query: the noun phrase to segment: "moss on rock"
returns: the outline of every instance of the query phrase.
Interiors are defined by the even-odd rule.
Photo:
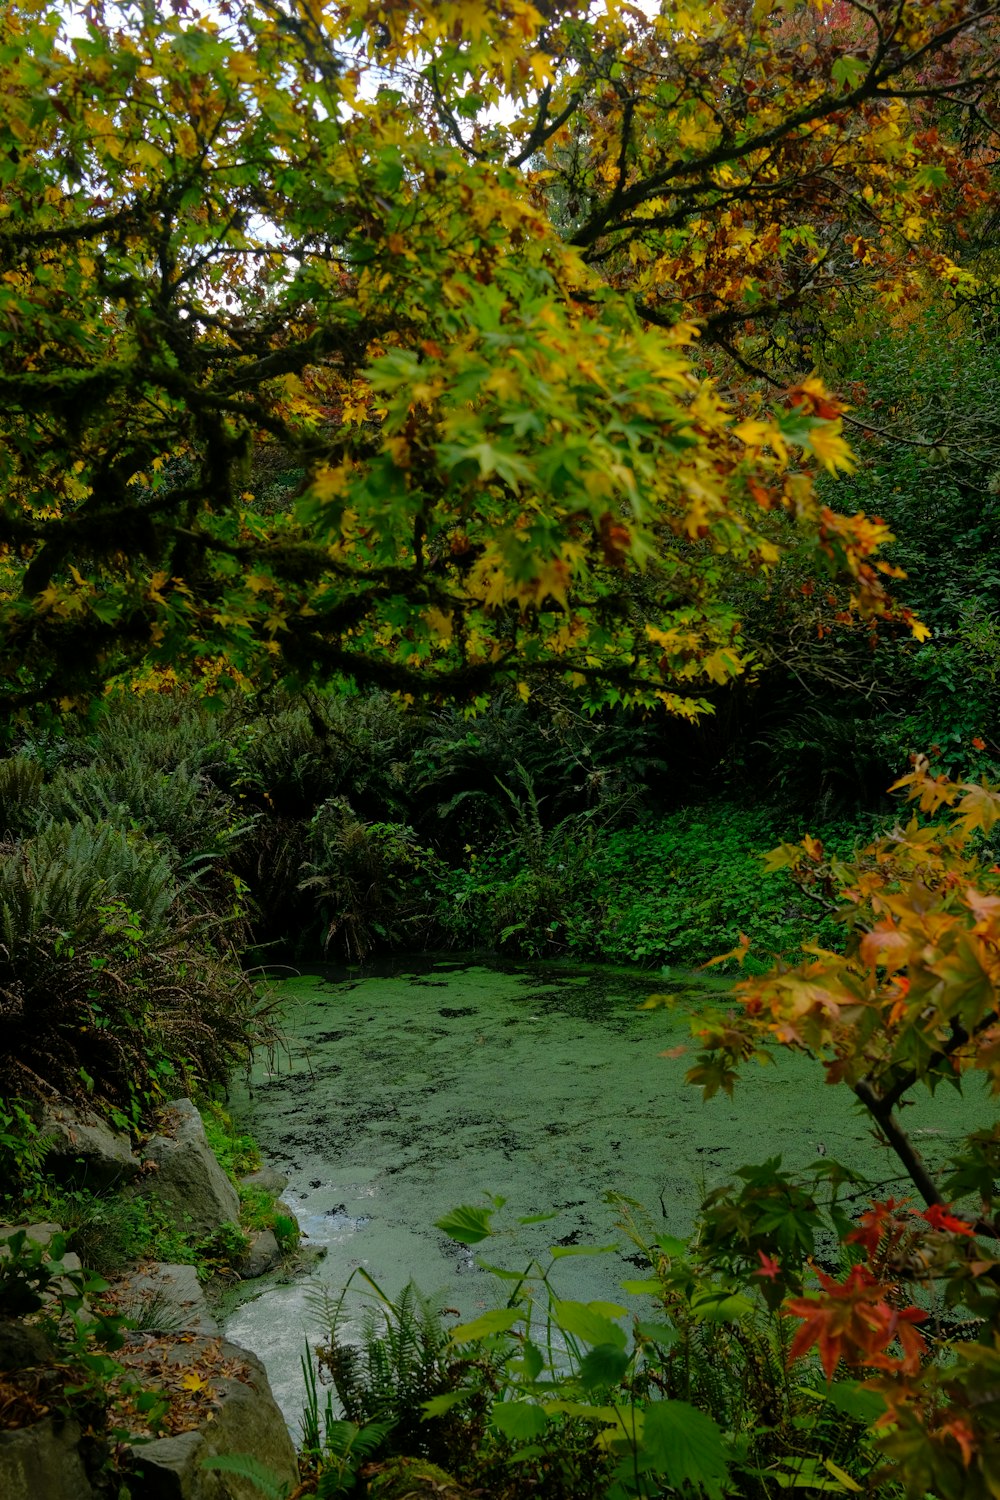
[[[470,1493],[443,1470],[425,1459],[400,1457],[391,1459],[373,1471],[367,1485],[368,1500],[429,1500],[468,1500]]]

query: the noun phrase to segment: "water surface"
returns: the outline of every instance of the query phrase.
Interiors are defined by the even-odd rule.
[[[731,1179],[738,1166],[779,1154],[787,1167],[805,1166],[822,1153],[844,1161],[898,1192],[895,1157],[877,1144],[846,1089],[827,1088],[815,1064],[787,1054],[773,1067],[748,1066],[733,1101],[720,1096],[707,1103],[683,1080],[692,1055],[662,1056],[691,1039],[687,1020],[669,1012],[636,1008],[653,988],[667,989],[670,982],[632,975],[421,963],[378,974],[306,976],[282,984],[288,1055],[255,1069],[250,1091],[234,1100],[235,1113],[254,1131],[269,1162],[290,1177],[286,1196],[311,1244],[328,1252],[316,1273],[239,1307],[226,1322],[227,1334],[262,1355],[285,1414],[294,1419],[301,1404],[299,1360],[305,1336],[321,1332],[309,1301],[318,1281],[336,1292],[358,1266],[395,1296],[410,1277],[466,1316],[504,1302],[508,1289],[477,1266],[476,1256],[517,1268],[551,1247],[622,1242],[623,1256],[635,1250],[615,1228],[616,1209],[601,1198],[609,1190],[640,1200],[658,1229],[683,1236],[706,1192]],[[947,1155],[950,1137],[981,1122],[983,1105],[940,1097],[907,1112],[907,1124],[931,1162]],[[561,1259],[556,1284],[566,1298],[621,1297],[617,1284],[638,1270],[620,1255]],[[436,1220],[460,1203],[482,1204],[486,1193],[509,1199],[495,1221],[505,1232],[471,1253],[433,1228]],[[690,979],[687,999],[718,1009],[726,996]],[[517,1227],[514,1219],[557,1210],[549,1223]]]

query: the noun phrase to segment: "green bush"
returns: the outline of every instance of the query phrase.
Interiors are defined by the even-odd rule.
[[[788,825],[774,812],[720,802],[647,820],[637,826],[605,832],[557,831],[526,852],[523,843],[470,858],[464,870],[451,872],[442,883],[442,923],[457,945],[481,946],[484,933],[495,948],[531,956],[558,955],[647,966],[696,965],[737,946],[744,931],[752,942],[750,964],[768,965],[772,955],[792,953],[803,940],[824,937],[823,912],[809,904],[785,872],[764,878],[760,857],[788,834]],[[845,852],[865,829],[812,824],[808,831]]]
[[[348,959],[361,960],[377,945],[388,948],[421,942],[431,914],[440,865],[433,853],[420,845],[413,829],[398,823],[366,823],[357,817],[345,799],[335,798],[322,805],[311,822],[310,853],[299,889],[310,894],[323,925],[323,948],[339,947]]]
[[[27,755],[20,754],[0,760],[0,837],[7,839],[21,837],[33,831],[37,825],[39,805],[45,771],[38,761]]]
[[[262,1160],[260,1150],[255,1140],[246,1132],[237,1130],[231,1116],[216,1102],[210,1101],[199,1105],[209,1145],[220,1164],[234,1182],[241,1176],[259,1170]]]
[[[64,1227],[69,1244],[85,1265],[102,1276],[112,1276],[136,1261],[153,1260],[177,1264],[194,1264],[198,1256],[191,1239],[176,1228],[150,1196],[129,1197],[116,1192],[96,1193],[79,1190],[51,1194],[48,1209]]]
[[[0,1100],[0,1218],[18,1217],[25,1206],[46,1203],[50,1192],[50,1185],[42,1170],[47,1148],[30,1101],[26,1099],[8,1098]]]
[[[36,1096],[54,1088],[68,1096],[88,1096],[133,1118],[166,1086],[176,1091],[202,1081],[222,1081],[255,1037],[265,1036],[258,1000],[225,949],[211,945],[219,930],[206,918],[183,911],[168,861],[150,840],[86,822],[51,825],[31,840],[0,849],[0,1094]]]

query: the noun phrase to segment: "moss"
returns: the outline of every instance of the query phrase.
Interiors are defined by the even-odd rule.
[[[418,1500],[422,1497],[432,1497],[436,1500],[466,1500],[470,1493],[442,1469],[422,1458],[393,1458],[381,1467],[368,1482],[367,1493],[371,1500]]]

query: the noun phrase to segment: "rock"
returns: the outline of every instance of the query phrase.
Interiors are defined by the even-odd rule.
[[[49,1363],[56,1358],[55,1346],[40,1328],[18,1320],[0,1321],[0,1371],[15,1371]]]
[[[284,1175],[273,1168],[266,1166],[257,1171],[241,1178],[241,1183],[246,1186],[259,1188],[266,1192],[276,1196],[282,1192],[288,1185],[289,1179]]]
[[[146,1159],[157,1169],[148,1173],[140,1190],[155,1197],[181,1228],[203,1235],[211,1234],[225,1223],[239,1223],[239,1197],[209,1146],[200,1115],[189,1099],[179,1099],[169,1105],[172,1133],[152,1137],[146,1144]]]
[[[33,1281],[31,1272],[25,1277],[8,1281],[2,1297],[4,1313],[9,1316],[33,1310],[38,1305],[36,1299],[40,1294],[43,1307],[56,1302],[63,1296],[76,1297],[80,1289],[66,1277],[51,1275],[54,1263],[48,1253],[53,1237],[65,1233],[57,1223],[46,1221],[33,1224],[0,1225],[0,1263],[11,1256],[10,1246],[4,1242],[13,1235],[23,1233],[28,1243],[43,1248],[43,1261],[48,1260],[49,1280],[39,1282]],[[82,1268],[79,1256],[72,1252],[65,1252],[58,1263],[65,1272],[79,1272]],[[76,1315],[87,1321],[90,1317],[89,1307],[85,1298]]]
[[[114,1287],[114,1299],[119,1311],[127,1317],[137,1319],[146,1330],[187,1331],[210,1335],[219,1333],[218,1325],[210,1313],[194,1265],[151,1263],[126,1275]]]
[[[128,1364],[145,1383],[154,1384],[153,1369],[144,1377],[143,1364],[197,1369],[213,1386],[217,1396],[210,1415],[199,1428],[131,1447],[129,1465],[137,1480],[131,1491],[142,1500],[260,1500],[261,1490],[251,1479],[231,1473],[204,1469],[203,1460],[220,1456],[243,1456],[267,1470],[276,1488],[296,1489],[299,1477],[295,1451],[282,1415],[274,1400],[262,1365],[253,1354],[222,1340],[197,1339],[165,1350],[162,1340],[149,1349],[128,1354]]]
[[[76,1422],[68,1422],[58,1428],[51,1416],[29,1426],[11,1430],[0,1430],[0,1495],[5,1500],[61,1500],[91,1500],[93,1492],[77,1447],[81,1434]]]
[[[129,1137],[114,1131],[107,1123],[95,1114],[65,1105],[46,1105],[39,1128],[49,1140],[44,1167],[61,1180],[77,1186],[99,1191],[112,1187],[120,1187],[133,1180],[140,1171],[140,1160],[133,1154]]]
[[[0,1224],[0,1242],[21,1231],[25,1234],[27,1240],[46,1247],[53,1237],[64,1232],[60,1225],[53,1222],[46,1221],[32,1224]],[[8,1248],[0,1243],[0,1259],[9,1254]]]
[[[240,1276],[245,1279],[251,1279],[264,1275],[282,1260],[283,1254],[272,1230],[267,1229],[250,1234],[251,1243],[248,1252],[238,1263],[237,1268]]]

